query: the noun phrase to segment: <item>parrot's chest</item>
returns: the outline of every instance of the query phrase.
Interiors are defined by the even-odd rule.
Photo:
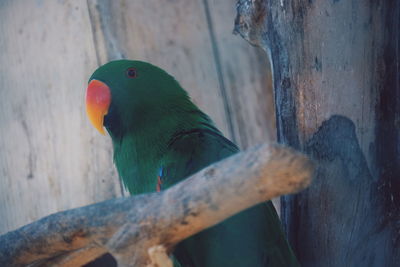
[[[114,148],[114,160],[119,176],[125,187],[131,194],[138,194],[152,192],[156,191],[161,164],[159,159],[159,155],[150,149],[146,149],[134,146],[124,147]]]

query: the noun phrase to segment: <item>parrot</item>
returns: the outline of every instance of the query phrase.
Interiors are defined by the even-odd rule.
[[[174,77],[159,67],[143,61],[122,59],[108,62],[96,69],[89,79],[86,91],[86,111],[89,121],[103,136],[107,131],[112,141],[114,162],[119,176],[127,191],[132,195],[161,191],[170,187],[211,164],[238,153],[238,147],[224,136],[211,119],[193,103],[188,94]],[[213,267],[230,266],[275,266],[300,266],[286,238],[276,211],[272,203],[268,201],[254,206],[188,238],[177,245],[172,256],[175,266]]]

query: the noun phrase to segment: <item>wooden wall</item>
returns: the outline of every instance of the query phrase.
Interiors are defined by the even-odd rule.
[[[31,0],[1,0],[0,5],[0,201],[0,234],[54,212],[120,196],[121,188],[112,161],[112,150],[109,138],[101,136],[89,125],[84,108],[84,95],[88,77],[101,64],[113,59],[128,58],[148,61],[160,66],[175,76],[188,91],[196,103],[212,117],[220,129],[243,148],[275,137],[271,81],[268,65],[265,55],[232,33],[236,1],[194,0],[77,1]]]

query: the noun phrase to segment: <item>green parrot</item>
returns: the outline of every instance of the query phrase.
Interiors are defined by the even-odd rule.
[[[138,194],[163,190],[186,178],[205,167],[232,155],[238,152],[238,147],[222,135],[210,118],[191,101],[187,93],[173,77],[160,68],[146,62],[126,60],[116,60],[108,63],[98,68],[90,77],[86,95],[86,110],[90,121],[99,132],[105,135],[104,126],[111,137],[114,151],[114,161],[122,182],[131,194]],[[232,217],[181,242],[173,253],[176,261],[182,266],[210,267],[233,266],[298,266],[298,263],[283,233],[279,219],[271,201],[250,208]]]

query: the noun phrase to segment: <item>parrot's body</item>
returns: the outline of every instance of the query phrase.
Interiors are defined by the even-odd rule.
[[[210,119],[193,104],[185,92],[172,76],[159,68],[148,63],[137,61],[120,60],[111,62],[99,68],[91,77],[87,93],[87,111],[92,122],[101,132],[103,124],[112,138],[114,149],[114,160],[119,174],[124,184],[131,194],[137,194],[162,190],[172,185],[211,164],[238,152],[238,148],[221,134]],[[276,211],[270,201],[253,207],[234,216],[215,226],[201,232],[185,240],[178,245],[174,253],[177,260],[182,266],[299,266],[285,238]]]

